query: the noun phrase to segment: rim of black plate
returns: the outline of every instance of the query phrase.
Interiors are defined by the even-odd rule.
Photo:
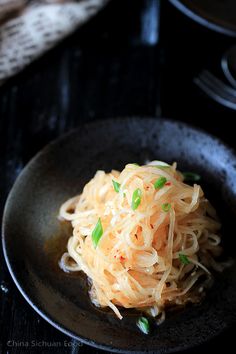
[[[173,5],[179,10],[187,16],[196,22],[212,30],[231,37],[236,37],[236,26],[234,27],[231,26],[226,24],[219,24],[209,17],[205,15],[198,13],[196,9],[195,11],[191,4],[191,0],[189,6],[185,5],[182,0],[169,0],[172,5]]]

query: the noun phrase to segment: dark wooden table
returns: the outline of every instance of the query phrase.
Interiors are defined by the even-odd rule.
[[[236,113],[211,101],[194,86],[193,77],[201,70],[206,68],[220,74],[219,61],[222,54],[235,40],[212,32],[199,26],[183,16],[165,0],[112,0],[110,4],[97,16],[58,46],[28,68],[22,73],[5,84],[0,90],[0,164],[0,206],[2,211],[7,195],[18,174],[31,157],[48,142],[81,123],[102,118],[125,116],[163,116],[185,121],[202,128],[216,135],[236,149],[236,143],[232,126]],[[7,270],[2,253],[0,254],[0,353],[98,353],[102,352],[72,340],[55,329],[33,311],[17,290]],[[234,327],[214,340],[188,352],[192,353],[222,351],[233,346]]]

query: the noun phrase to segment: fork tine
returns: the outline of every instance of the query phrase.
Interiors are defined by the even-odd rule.
[[[208,76],[204,75],[202,75],[201,77],[200,75],[200,80],[206,84],[209,88],[218,95],[221,96],[227,100],[231,101],[236,103],[236,97],[225,90],[221,84],[216,84],[216,82],[213,82]]]
[[[234,110],[236,110],[236,101],[233,100],[229,98],[229,95],[228,95],[223,92],[223,94],[222,95],[222,91],[215,87],[212,88],[211,85],[199,76],[199,77],[194,79],[194,83],[206,94],[215,101],[225,106]]]
[[[205,70],[200,74],[202,78],[204,78],[210,82],[214,85],[219,86],[229,94],[235,97],[236,97],[236,89],[233,88],[226,84],[221,80],[219,79],[214,75],[210,72],[206,70]]]

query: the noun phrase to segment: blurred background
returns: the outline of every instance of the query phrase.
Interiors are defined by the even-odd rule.
[[[77,7],[81,2],[62,1],[55,5],[56,1],[34,1],[0,0],[0,164],[0,206],[2,211],[8,192],[24,165],[46,144],[60,135],[88,121],[118,117],[139,116],[143,117],[154,116],[170,118],[187,122],[219,137],[233,148],[236,147],[234,130],[236,90],[227,78],[222,68],[222,58],[235,43],[236,31],[224,31],[224,26],[216,31],[200,24],[184,14],[167,0],[125,0],[95,1],[87,0],[91,4],[82,8]],[[0,259],[0,353],[21,353],[38,351],[42,353],[103,353],[74,341],[57,331],[37,315],[19,293],[10,277],[1,252]],[[211,351],[225,349],[225,343],[232,344],[234,328],[214,340],[187,353],[197,353],[201,350]],[[61,348],[28,348],[16,346],[9,347],[8,341],[33,341],[62,342]],[[6,7],[11,2],[12,8]],[[55,10],[54,6],[62,6]],[[71,6],[63,9],[65,5]]]

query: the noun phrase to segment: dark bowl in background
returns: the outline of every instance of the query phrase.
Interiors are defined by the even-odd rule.
[[[118,320],[112,312],[96,309],[91,303],[87,294],[88,288],[86,277],[82,274],[65,274],[58,268],[58,260],[65,249],[70,230],[66,224],[61,224],[57,217],[60,205],[69,198],[81,192],[85,183],[89,181],[98,169],[109,171],[114,168],[120,170],[129,162],[143,163],[147,160],[157,159],[169,162],[177,161],[179,170],[198,172],[202,177],[202,184],[206,194],[216,208],[222,222],[222,236],[226,254],[235,258],[236,242],[235,232],[236,222],[236,157],[230,149],[217,139],[184,124],[164,119],[152,118],[132,118],[101,121],[83,126],[45,147],[25,168],[18,178],[9,195],[5,208],[3,220],[3,246],[5,258],[10,272],[18,288],[30,305],[46,320],[61,331],[90,345],[110,351],[143,353],[154,352],[167,353],[186,349],[197,345],[215,336],[236,322],[236,270],[235,264],[218,276],[202,304],[195,306],[188,306],[184,311],[168,314],[165,322],[154,329],[150,335],[146,336],[139,332],[135,324],[137,317],[136,311],[123,310],[124,320]]]
[[[236,4],[235,0],[169,0],[172,4],[186,15],[195,21],[204,26],[208,28],[232,37],[236,37],[236,19],[235,15],[236,9]]]

